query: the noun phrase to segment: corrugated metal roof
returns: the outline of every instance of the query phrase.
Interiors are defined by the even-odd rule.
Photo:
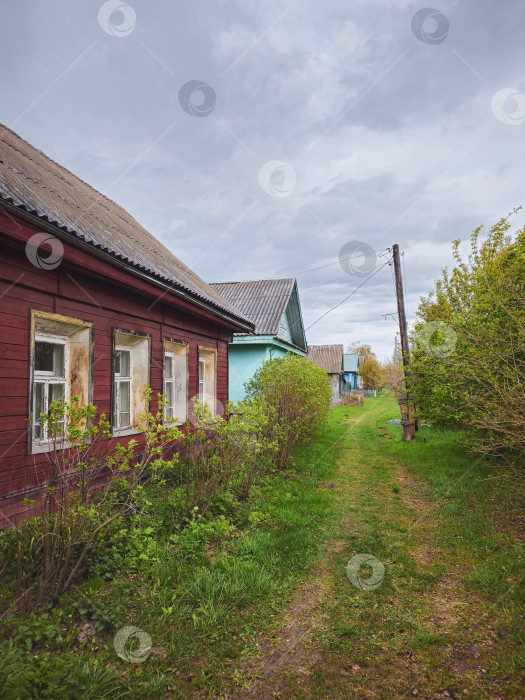
[[[311,360],[315,365],[323,369],[330,374],[334,374],[342,372],[343,358],[343,345],[308,345],[308,350],[307,359]]]
[[[295,279],[291,278],[284,279],[247,281],[243,282],[213,283],[209,285],[226,299],[246,317],[255,323],[255,335],[278,335],[281,320],[285,311],[295,284]]]
[[[357,354],[345,353],[343,356],[343,368],[345,372],[359,372],[359,355]]]
[[[182,262],[134,219],[128,212],[42,153],[5,126],[0,124],[0,199],[8,202],[16,207],[40,218],[76,238],[82,240],[150,276],[185,292],[241,321],[246,321],[242,313],[219,295],[218,290],[212,288]]]

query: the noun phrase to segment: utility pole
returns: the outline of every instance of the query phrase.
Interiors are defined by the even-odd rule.
[[[405,381],[405,390],[399,395],[399,402],[401,414],[403,435],[404,440],[411,441],[415,441],[415,423],[411,404],[408,393],[408,380],[410,372],[409,367],[410,363],[409,354],[409,348],[406,315],[400,262],[399,245],[394,243],[393,248],[393,260],[395,277],[397,304],[402,353]]]

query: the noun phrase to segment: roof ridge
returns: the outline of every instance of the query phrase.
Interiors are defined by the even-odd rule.
[[[288,281],[295,282],[297,278],[291,277],[284,277],[282,278],[267,278],[252,280],[231,281],[219,282],[209,282],[207,283],[213,286],[215,285],[230,284],[252,284],[258,282],[277,282]]]

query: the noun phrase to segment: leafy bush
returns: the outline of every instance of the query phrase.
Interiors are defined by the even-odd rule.
[[[180,475],[179,507],[182,507],[184,518],[191,518],[196,508],[201,516],[224,494],[229,493],[243,500],[247,499],[253,485],[265,471],[271,462],[276,448],[275,443],[267,437],[269,420],[265,405],[258,399],[248,402],[228,403],[227,412],[230,416],[229,420],[211,414],[206,404],[195,401],[196,426],[188,430],[182,441],[185,449]]]
[[[250,381],[245,384],[248,398],[263,400],[266,405],[269,419],[264,432],[266,440],[277,445],[276,463],[279,468],[287,468],[291,463],[293,454],[299,445],[312,439],[315,434],[325,421],[330,410],[331,392],[326,373],[305,358],[290,354],[285,357],[268,360],[258,369]]]
[[[48,479],[39,509],[40,516],[25,521],[11,532],[0,533],[0,548],[15,561],[18,595],[15,605],[26,611],[49,600],[56,601],[87,569],[88,556],[96,545],[101,532],[133,509],[134,500],[144,487],[144,483],[174,466],[176,459],[169,463],[162,459],[164,446],[180,438],[181,433],[177,428],[164,425],[163,399],[159,396],[159,413],[144,416],[140,430],[144,435],[144,444],[139,456],[133,454],[138,441],[130,440],[126,446],[103,442],[110,434],[110,427],[103,413],[96,419],[96,407],[92,405],[78,407],[78,397],[74,396],[69,404],[59,401],[52,401],[48,414],[40,414],[40,424],[46,426],[55,448],[47,454],[49,464]],[[148,400],[152,391],[145,389],[145,395]]]
[[[522,463],[525,452],[525,423],[523,419],[525,398],[525,227],[512,236],[508,235],[510,222],[508,217],[501,220],[491,228],[485,241],[480,243],[481,226],[471,235],[471,251],[467,264],[459,253],[459,240],[454,242],[455,267],[450,273],[445,269],[433,292],[421,301],[418,312],[420,320],[416,327],[413,339],[411,376],[411,389],[420,415],[436,425],[467,428],[473,449],[505,458],[514,463]]]
[[[130,697],[115,671],[85,661],[80,657],[73,657],[63,654],[58,657],[46,651],[34,656],[9,644],[3,644],[0,648],[0,686],[2,693],[1,697],[7,700],[41,700],[49,698],[51,700],[69,700],[73,698],[82,698],[86,700],[96,700]]]
[[[68,607],[76,613],[80,620],[93,623],[95,629],[100,632],[115,632],[122,624],[124,620],[126,608],[125,602],[129,594],[129,583],[128,590],[121,584],[113,587],[107,594],[97,597],[89,592],[85,592],[81,589],[75,590],[66,602],[68,603]]]

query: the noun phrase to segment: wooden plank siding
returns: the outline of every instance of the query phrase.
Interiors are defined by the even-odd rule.
[[[45,454],[28,454],[27,433],[30,408],[29,401],[31,310],[51,312],[93,323],[94,341],[93,366],[93,401],[99,411],[111,415],[112,340],[114,327],[151,335],[151,383],[154,396],[150,409],[157,411],[156,394],[162,391],[163,338],[185,341],[189,347],[189,372],[188,399],[198,394],[197,357],[199,344],[217,350],[217,399],[224,406],[228,398],[228,347],[235,326],[225,319],[220,319],[188,301],[162,291],[159,287],[64,241],[64,259],[54,270],[41,270],[31,264],[25,255],[25,242],[40,230],[24,219],[6,215],[0,210],[0,518],[9,519],[16,510],[13,500],[7,501],[4,496],[18,492],[22,499],[26,494],[21,492],[45,480],[47,458]]]

